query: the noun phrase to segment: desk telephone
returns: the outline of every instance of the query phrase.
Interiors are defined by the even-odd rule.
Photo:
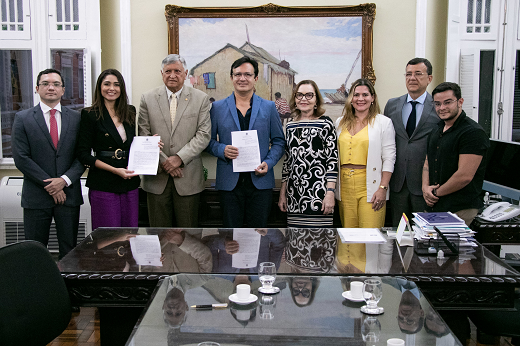
[[[480,218],[484,220],[494,222],[507,220],[519,215],[520,215],[520,207],[516,205],[511,204],[507,202],[499,202],[491,205],[484,210],[481,215]]]

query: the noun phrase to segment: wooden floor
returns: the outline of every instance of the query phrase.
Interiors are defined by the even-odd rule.
[[[78,313],[73,313],[72,318],[66,330],[60,336],[46,346],[100,346],[100,341],[99,318],[97,308],[88,308],[82,307]]]
[[[74,313],[67,329],[57,338],[46,346],[100,346],[99,317],[96,308],[86,308],[82,307],[79,313]],[[466,346],[486,346],[490,345],[497,346],[511,346],[510,338],[496,338],[495,344],[482,344],[477,342],[476,337],[476,329],[473,324],[471,324],[472,330],[471,339]]]

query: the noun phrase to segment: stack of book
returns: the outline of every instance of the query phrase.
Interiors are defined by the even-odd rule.
[[[438,228],[441,233],[457,233],[460,237],[460,247],[476,247],[474,236],[476,232],[472,230],[466,225],[464,221],[455,214],[448,212],[436,212],[434,213],[414,213],[414,217],[413,220],[415,224],[413,227],[415,234],[415,238],[422,239],[437,238],[437,235],[434,229],[434,226]]]

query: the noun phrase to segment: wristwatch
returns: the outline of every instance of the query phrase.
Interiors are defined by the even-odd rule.
[[[385,190],[388,190],[388,186],[386,186],[380,185],[379,188],[381,188]]]
[[[436,190],[438,189],[432,189],[432,195],[433,195],[437,197],[437,195],[436,192],[437,194]]]
[[[335,193],[336,189],[334,188],[327,188],[327,192],[331,191],[331,192]]]

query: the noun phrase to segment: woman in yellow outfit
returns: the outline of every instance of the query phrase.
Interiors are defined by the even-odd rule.
[[[386,210],[386,200],[390,197],[388,188],[396,157],[395,133],[392,121],[387,117],[381,114],[373,84],[368,79],[358,79],[352,85],[341,117],[336,122],[336,126],[341,169],[337,180],[336,198],[339,202],[340,219],[344,228],[378,228],[384,226]],[[363,244],[359,246],[338,246],[338,259],[343,266],[353,265],[362,272],[364,271],[365,248]]]

